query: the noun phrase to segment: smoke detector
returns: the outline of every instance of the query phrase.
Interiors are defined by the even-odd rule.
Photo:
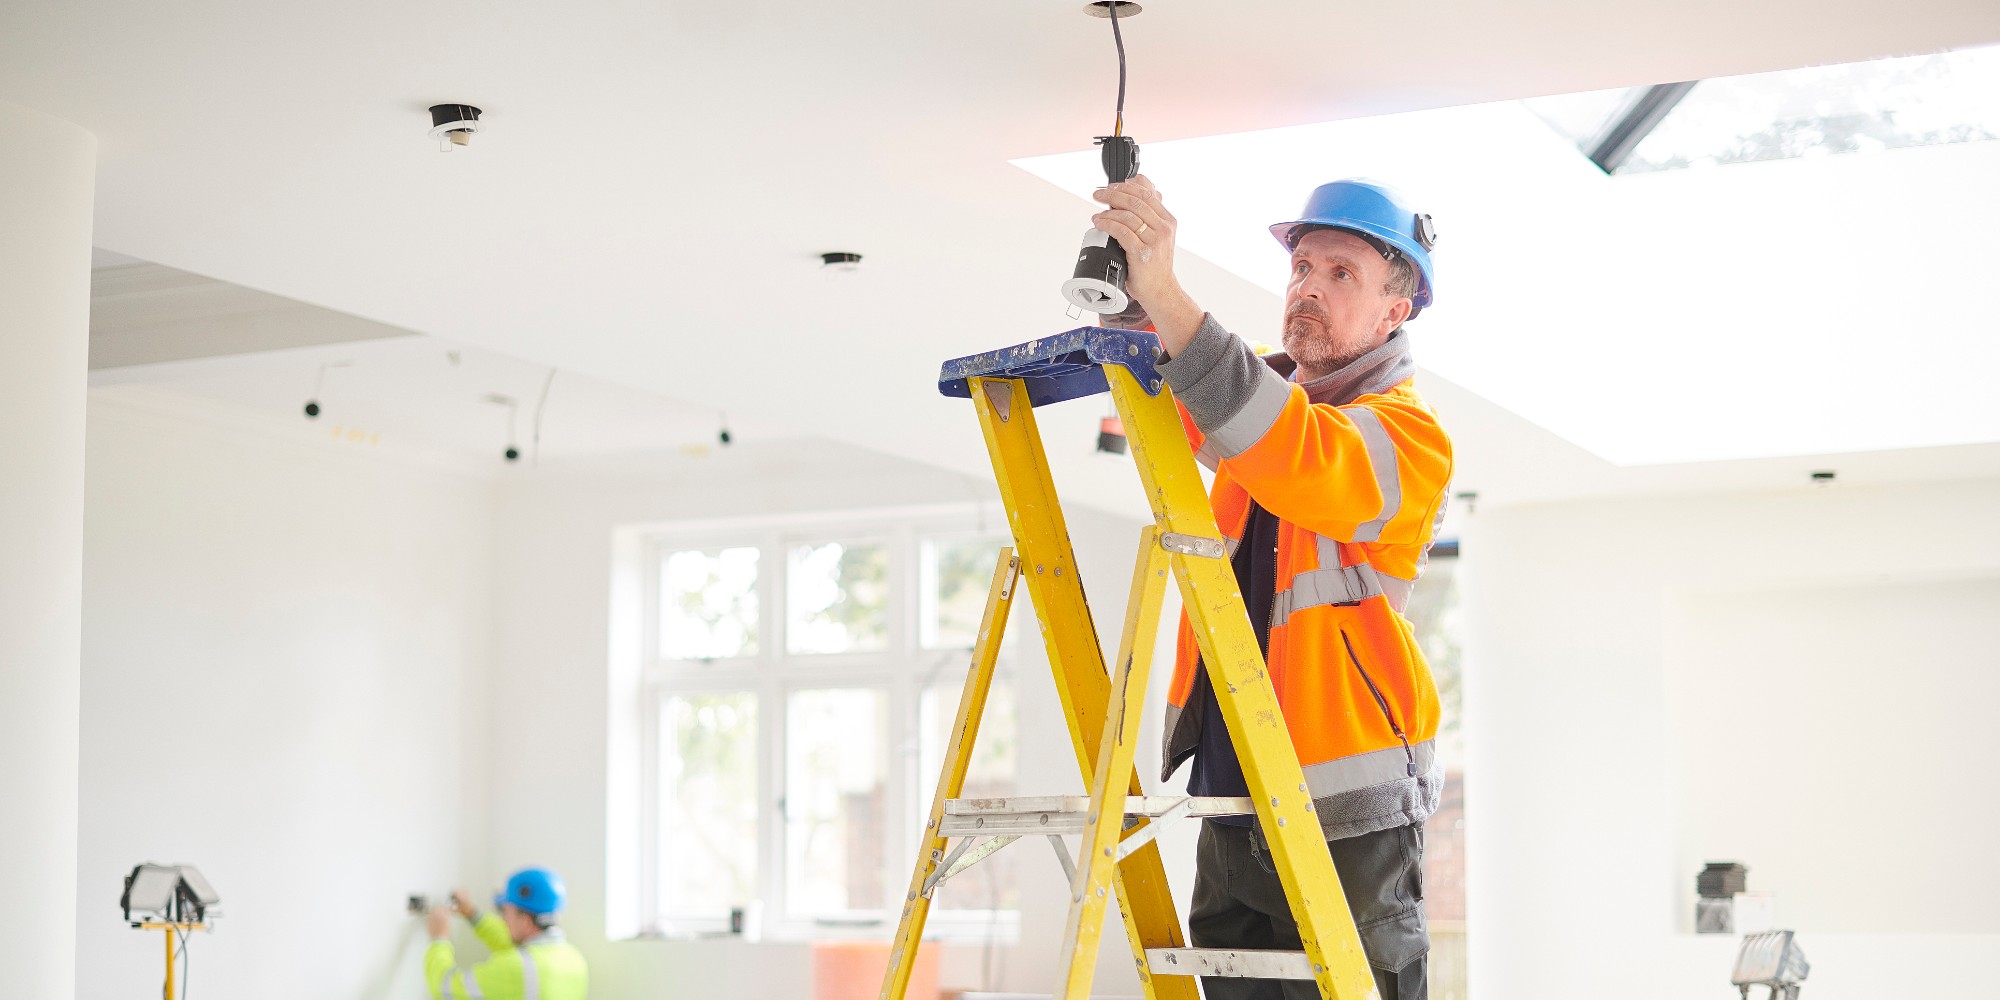
[[[478,120],[482,110],[476,107],[460,104],[441,104],[428,108],[433,122],[428,136],[439,143],[442,151],[450,151],[452,146],[464,146],[468,144],[472,133],[479,130]]]

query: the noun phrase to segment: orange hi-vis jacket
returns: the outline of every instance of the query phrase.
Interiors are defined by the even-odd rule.
[[[1436,809],[1444,779],[1432,749],[1441,714],[1436,685],[1403,611],[1443,514],[1452,467],[1452,446],[1435,413],[1414,389],[1407,336],[1400,328],[1385,344],[1333,374],[1303,385],[1285,379],[1293,364],[1283,355],[1262,359],[1208,317],[1183,354],[1159,365],[1182,405],[1183,419],[1199,458],[1216,472],[1210,500],[1233,559],[1254,502],[1278,518],[1275,595],[1268,623],[1268,670],[1328,840],[1425,821]],[[1197,750],[1209,686],[1189,622],[1183,614],[1165,729],[1163,781]]]

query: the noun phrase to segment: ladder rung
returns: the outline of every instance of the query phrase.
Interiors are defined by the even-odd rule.
[[[1150,972],[1165,975],[1229,977],[1238,978],[1309,980],[1315,978],[1304,951],[1264,950],[1236,950],[1189,948],[1146,949]]]
[[[947,800],[940,832],[943,836],[1080,833],[1086,829],[1092,800],[1086,796],[1028,796]],[[1127,817],[1157,818],[1185,802],[1191,802],[1184,815],[1195,817],[1246,815],[1254,811],[1249,797],[1126,796],[1125,807]]]

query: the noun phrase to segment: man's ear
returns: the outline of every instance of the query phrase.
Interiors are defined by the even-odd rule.
[[[1378,325],[1377,337],[1385,337],[1403,324],[1409,317],[1414,308],[1411,298],[1401,297],[1393,302]]]

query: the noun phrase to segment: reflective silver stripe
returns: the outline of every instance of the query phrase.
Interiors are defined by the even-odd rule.
[[[1239,454],[1256,444],[1270,429],[1291,397],[1292,385],[1266,366],[1252,392],[1251,397],[1235,415],[1208,433],[1205,439],[1204,450],[1212,448],[1220,458],[1227,459]]]
[[[1311,796],[1318,799],[1345,792],[1410,778],[1409,771],[1410,755],[1399,745],[1393,747],[1306,766],[1304,771]],[[1433,766],[1434,746],[1432,740],[1411,745],[1410,753],[1414,754],[1418,775],[1427,774]]]
[[[1411,592],[1414,586],[1414,581],[1405,580],[1390,574],[1377,571],[1377,581],[1392,607],[1400,613],[1406,610]]]
[[[1384,593],[1381,577],[1370,565],[1365,563],[1350,567],[1338,567],[1308,571],[1296,575],[1290,587],[1274,596],[1272,621],[1274,625],[1285,623],[1294,612],[1305,608],[1326,605],[1355,603]]]
[[[455,974],[459,975],[463,991],[470,1000],[484,1000],[483,993],[477,981],[474,969],[454,969]]]
[[[1431,526],[1431,532],[1418,559],[1416,579],[1420,579],[1428,564],[1432,547],[1446,517],[1451,490],[1448,482],[1438,502],[1438,507]]]
[[[520,946],[517,950],[521,958],[523,982],[523,1000],[539,1000],[539,990],[538,969],[532,954],[528,948]]]
[[[1383,529],[1400,510],[1401,504],[1400,472],[1395,447],[1376,413],[1366,406],[1341,407],[1341,411],[1354,421],[1364,441],[1380,492],[1382,504],[1377,517],[1357,528],[1351,540],[1358,542],[1370,542],[1378,540]]]
[[[1322,568],[1330,568],[1340,566],[1342,562],[1340,550],[1340,544],[1337,540],[1324,535],[1315,535],[1317,552],[1317,567]]]

